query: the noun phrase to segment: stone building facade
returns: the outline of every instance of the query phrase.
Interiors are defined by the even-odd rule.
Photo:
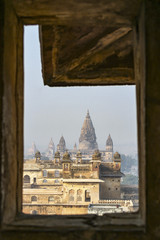
[[[102,161],[100,152],[97,149],[92,156],[92,160],[84,160],[82,154],[79,150],[76,155],[76,159],[72,160],[68,151],[64,153],[62,159],[59,152],[56,152],[53,160],[41,160],[39,154],[35,154],[36,158],[27,160],[24,162],[23,183],[23,212],[30,214],[57,214],[61,215],[68,214],[84,214],[88,213],[89,204],[98,204],[101,199],[120,199],[120,179],[123,174],[120,172],[121,162],[120,156],[117,152],[111,162],[106,162]]]

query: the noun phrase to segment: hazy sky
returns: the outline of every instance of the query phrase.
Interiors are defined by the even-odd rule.
[[[38,26],[32,26],[28,27],[25,27],[25,42],[24,47],[25,57],[24,61],[25,65],[25,77],[24,126],[24,135],[25,151],[34,141],[39,151],[45,151],[51,138],[51,136],[56,147],[62,134],[66,141],[67,148],[72,148],[76,141],[77,145],[81,129],[88,108],[96,132],[97,140],[100,149],[105,149],[106,140],[110,132],[114,145],[114,150],[123,153],[130,154],[136,152],[137,144],[136,108],[135,91],[135,86],[130,86],[114,87],[110,86],[104,87],[73,87],[61,88],[44,86],[41,71],[40,48],[39,43],[38,30]]]

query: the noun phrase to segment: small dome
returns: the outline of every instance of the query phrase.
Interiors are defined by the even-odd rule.
[[[106,142],[106,146],[113,146],[113,142],[111,136],[110,135],[110,133]]]
[[[121,157],[119,153],[117,152],[115,152],[114,157],[114,159],[120,159]]]
[[[101,152],[100,154],[99,150],[95,150],[94,154],[92,156],[92,160],[100,160],[101,158]]]
[[[40,150],[39,152],[38,150],[35,154],[35,158],[41,158]]]
[[[58,151],[56,152],[55,153],[55,158],[60,158],[60,152]]]
[[[66,151],[63,156],[63,160],[70,160],[70,155],[68,151]]]

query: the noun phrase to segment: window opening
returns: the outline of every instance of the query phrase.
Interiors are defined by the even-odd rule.
[[[60,174],[58,170],[56,170],[55,172],[55,176],[57,179],[60,175]]]
[[[51,197],[48,197],[48,202],[54,201],[54,197],[53,196],[49,196]]]
[[[31,199],[31,201],[37,201],[37,197],[36,196],[32,196]]]
[[[27,175],[25,175],[23,179],[23,182],[26,183],[30,183],[30,177]]]
[[[33,215],[37,215],[39,213],[35,210],[33,210],[32,213]]]
[[[45,170],[43,170],[43,177],[47,177],[47,171]]]
[[[23,212],[27,214],[37,210],[37,214],[63,214],[62,210],[65,205],[66,214],[70,214],[70,205],[67,210],[67,205],[71,204],[77,208],[76,213],[81,214],[80,208],[87,214],[94,213],[95,209],[100,206],[99,212],[101,212],[101,203],[112,206],[116,213],[115,198],[123,212],[124,211],[132,212],[138,210],[138,173],[137,140],[135,90],[134,86],[83,87],[57,88],[51,88],[44,86],[40,72],[36,73],[36,69],[40,69],[40,53],[38,60],[34,59],[35,51],[39,52],[38,45],[34,45],[39,36],[34,34],[34,27],[29,30],[24,29],[30,33],[31,50],[25,50],[25,101],[24,144],[25,148],[24,157],[24,166],[23,195],[24,201],[23,208]],[[60,203],[60,210],[51,212],[46,206],[46,211],[41,211],[42,207],[37,206],[36,210],[33,202],[37,201],[37,196],[39,200],[45,199],[44,205],[51,201],[54,207],[58,203]],[[27,203],[27,198],[28,194],[32,189],[36,195],[31,197],[31,203]],[[55,195],[53,198],[47,197],[43,198],[47,191]],[[132,200],[131,206],[125,207],[126,200]],[[37,183],[30,186],[30,175],[32,183]],[[33,71],[27,71],[28,68]],[[92,204],[92,213],[90,204]]]
[[[91,200],[90,192],[91,191],[87,190],[85,192],[85,200],[86,202],[90,202]]]
[[[69,191],[69,202],[73,202],[74,200],[74,190],[72,189],[70,190]]]
[[[82,200],[82,190],[80,189],[78,190],[77,191],[77,202],[81,202]]]

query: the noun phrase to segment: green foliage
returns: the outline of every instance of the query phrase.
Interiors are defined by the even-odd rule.
[[[123,179],[122,184],[129,185],[137,185],[138,183],[138,177],[130,174],[128,174],[124,176]]]
[[[122,154],[121,155],[121,160],[122,158],[121,167],[121,171],[124,172],[130,172],[132,166],[137,166],[138,164],[138,160],[135,159],[130,156]]]

